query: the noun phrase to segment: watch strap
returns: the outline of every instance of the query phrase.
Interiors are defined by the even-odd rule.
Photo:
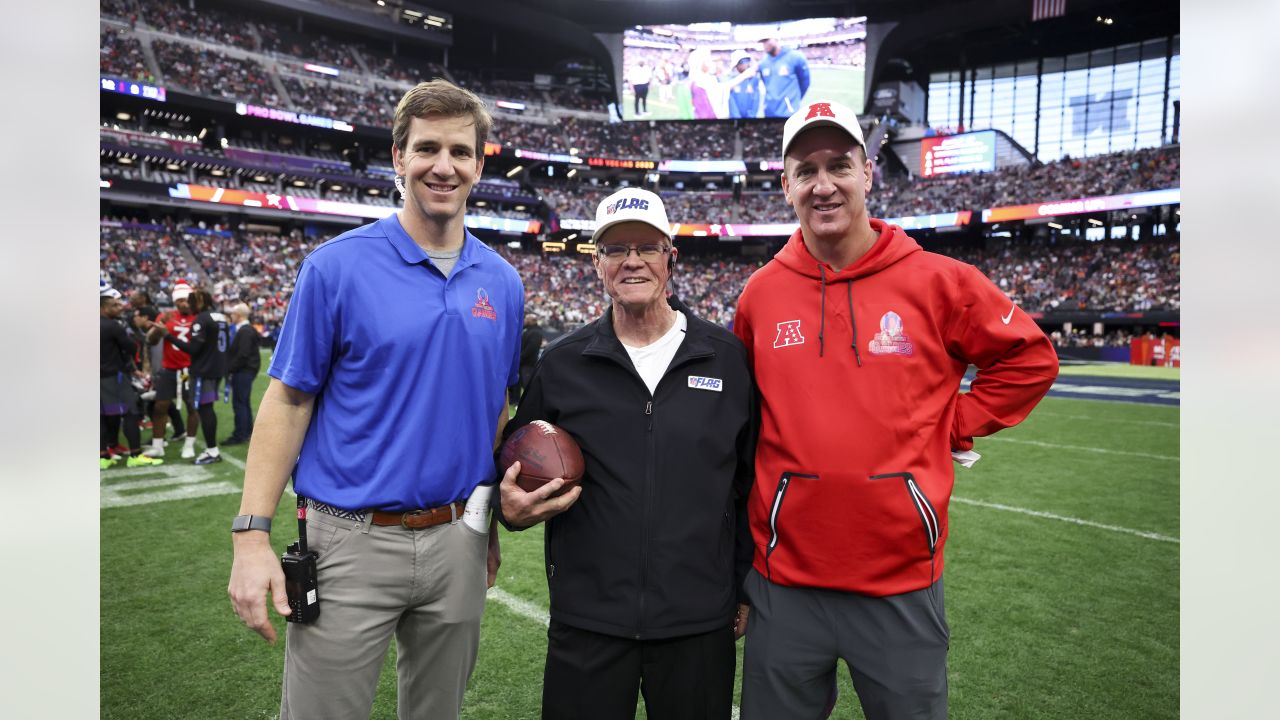
[[[230,532],[235,533],[251,530],[259,530],[269,533],[272,525],[272,520],[270,517],[251,515],[240,515],[233,519]]]

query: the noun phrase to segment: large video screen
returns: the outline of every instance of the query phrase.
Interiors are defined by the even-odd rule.
[[[848,18],[816,18],[761,24],[702,23],[687,25],[638,26],[623,33],[622,84],[623,120],[710,120],[789,117],[805,98],[821,97],[843,103],[859,113],[863,110],[866,57],[866,17]]]

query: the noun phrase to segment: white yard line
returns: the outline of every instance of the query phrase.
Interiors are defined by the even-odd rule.
[[[970,499],[956,496],[952,496],[951,501],[959,503],[992,509],[1014,512],[1031,516],[1061,521],[1083,526],[1128,534],[1148,539],[1179,544],[1180,539],[1156,533],[1109,525],[1086,520],[1018,507]]]
[[[993,441],[1032,445],[1047,448],[1074,450],[1104,454],[1110,454],[1130,456],[1161,460],[1177,461],[1181,458],[1176,456],[1092,447],[1052,443],[1047,442],[995,436],[980,438],[981,442]]]
[[[549,613],[538,605],[511,594],[499,587],[495,586],[487,590],[487,598],[496,601],[518,615],[540,623],[545,627],[549,625]]]
[[[1179,423],[1159,421],[1137,420],[1118,418],[1108,418],[1085,415],[1076,415],[1057,413],[1037,409],[1034,413],[1034,417],[1052,417],[1075,420],[1081,420],[1093,422],[1105,422],[1176,428],[1180,427]]]
[[[241,490],[231,482],[216,480],[206,468],[200,466],[182,465],[162,465],[146,467],[127,468],[111,471],[104,477],[100,492],[100,508],[124,507],[218,495],[238,494]],[[151,492],[125,493],[132,490],[152,490]]]

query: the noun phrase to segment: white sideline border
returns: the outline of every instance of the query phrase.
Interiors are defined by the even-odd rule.
[[[1055,520],[1093,528],[1122,533],[1157,541],[1180,544],[1180,539],[1156,533],[1109,525],[1067,516],[997,503],[987,502],[953,495],[950,501],[974,506],[1006,511],[1042,518]]]

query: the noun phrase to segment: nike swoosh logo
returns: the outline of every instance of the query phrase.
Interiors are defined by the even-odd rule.
[[[1007,315],[1001,317],[1003,324],[1008,325],[1011,321],[1014,310],[1014,308],[1012,307]]]

